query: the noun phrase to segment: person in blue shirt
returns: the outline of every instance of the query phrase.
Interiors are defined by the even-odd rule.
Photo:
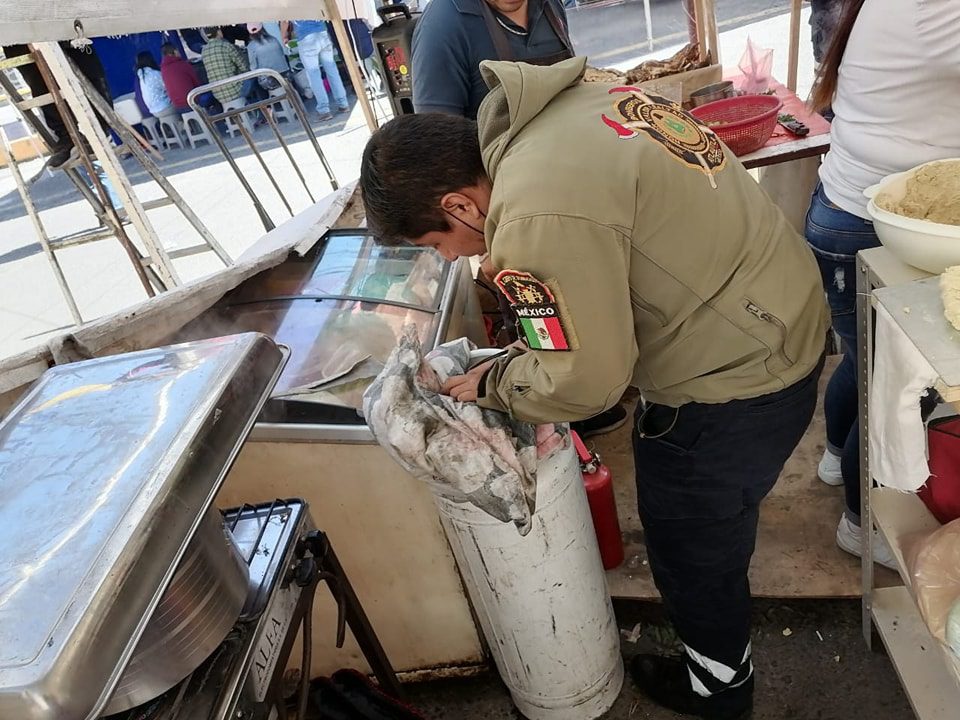
[[[575,56],[569,34],[564,6],[560,0],[431,0],[415,27],[412,43],[412,77],[414,110],[418,113],[438,112],[476,119],[478,108],[489,90],[480,75],[479,64],[485,60],[506,60],[538,65],[550,65]],[[624,424],[628,414],[621,404],[598,415],[570,425],[584,438],[614,430]],[[515,320],[504,297],[497,293],[506,328],[510,328]]]
[[[475,119],[480,104],[488,90],[480,75],[479,64],[485,60],[509,60],[541,65],[549,65],[574,56],[563,5],[559,0],[432,0],[417,23],[412,40],[412,67],[413,101],[416,112],[441,112]]]

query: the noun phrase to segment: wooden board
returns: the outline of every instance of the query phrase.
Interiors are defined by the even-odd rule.
[[[957,679],[946,665],[940,645],[931,636],[906,588],[898,587],[878,590],[874,598],[874,621],[916,715],[919,720],[947,720],[957,717],[957,708],[960,703],[960,689],[957,685]]]
[[[683,104],[689,102],[692,93],[706,86],[720,81],[722,77],[722,68],[719,64],[715,63],[707,66],[639,83],[636,87],[645,88],[652,92],[659,92],[668,96],[667,90],[678,83],[681,85],[682,99]]]
[[[751,587],[755,596],[793,598],[858,597],[861,593],[860,560],[837,548],[835,541],[836,527],[843,509],[843,488],[826,486],[816,476],[816,467],[824,448],[824,431],[822,407],[818,407],[814,421],[784,470],[779,481],[762,506],[757,545],[751,568]],[[626,562],[607,575],[612,596],[651,600],[658,597],[646,560],[642,527],[637,513],[630,434],[631,422],[612,434],[589,439],[588,445],[594,445],[613,473],[619,516],[626,543]],[[895,573],[876,566],[876,583],[881,586],[898,585],[899,579]],[[821,380],[821,404],[823,389],[839,358],[831,358]],[[633,395],[629,404],[631,413],[637,399]]]
[[[739,158],[742,164],[748,169],[752,169],[825,154],[830,149],[830,134],[801,138],[777,145],[764,147],[754,152]]]
[[[797,87],[797,82],[800,36],[802,0],[791,0],[791,11],[788,52],[788,77],[787,86],[792,91],[796,91]]]
[[[81,19],[86,37],[92,37],[188,27],[246,22],[252,18],[265,21],[305,18],[327,19],[324,3],[313,0],[208,0],[199,3],[194,0],[149,0],[145,3],[140,0],[32,0],[12,1],[0,2],[0,45],[71,39],[75,37],[73,26],[75,19]]]

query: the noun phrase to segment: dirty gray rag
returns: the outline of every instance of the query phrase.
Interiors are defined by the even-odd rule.
[[[441,384],[450,376],[464,373],[469,365],[469,353],[474,347],[468,340],[462,339],[442,345],[423,358],[415,326],[408,325],[381,373],[365,392],[363,405],[365,417],[375,438],[398,463],[414,476],[428,483],[434,492],[454,502],[470,503],[503,522],[514,522],[521,536],[528,534],[535,509],[537,454],[535,425],[511,419],[507,414],[482,408],[473,403],[462,403],[440,393]]]

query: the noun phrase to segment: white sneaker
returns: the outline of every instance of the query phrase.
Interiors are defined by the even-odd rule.
[[[830,486],[839,486],[843,485],[843,479],[841,469],[841,458],[826,448],[818,465],[817,473],[820,480]]]
[[[861,527],[854,524],[843,514],[838,526],[836,537],[837,545],[843,550],[857,557],[862,557],[863,536]],[[895,571],[899,570],[896,560],[889,546],[880,534],[874,530],[873,547],[873,554],[874,562]]]

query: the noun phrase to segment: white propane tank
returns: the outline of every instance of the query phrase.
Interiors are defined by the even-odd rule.
[[[458,504],[437,496],[441,517],[471,600],[498,669],[519,711],[530,720],[591,720],[605,713],[618,697],[624,677],[618,630],[612,607],[576,453],[568,435],[566,446],[540,461],[537,475],[536,506],[531,531],[523,538],[512,523],[502,523],[471,504]]]

